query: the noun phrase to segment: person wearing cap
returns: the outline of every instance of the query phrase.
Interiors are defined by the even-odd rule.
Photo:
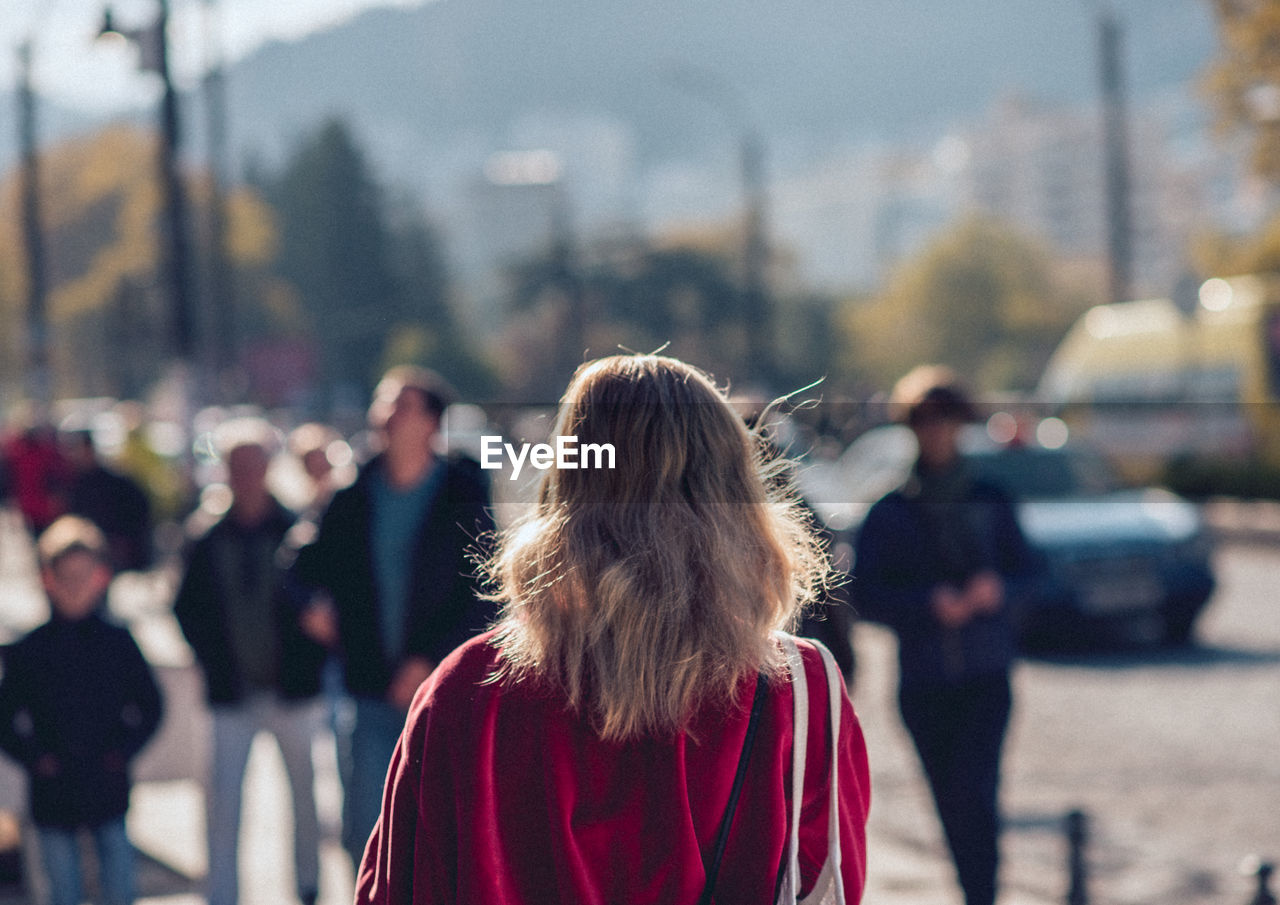
[[[891,413],[914,432],[919,453],[907,482],[873,505],[857,537],[853,589],[860,615],[891,627],[898,639],[900,673],[899,706],[928,780],[967,905],[993,905],[997,891],[1000,756],[1011,707],[1010,670],[1015,651],[1008,603],[1023,580],[1033,573],[1036,561],[1019,528],[1012,503],[1001,489],[972,475],[959,453],[960,430],[977,412],[953,371],[931,364],[917,368],[898,381],[890,397]]]

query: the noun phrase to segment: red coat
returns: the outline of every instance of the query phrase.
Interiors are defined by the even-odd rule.
[[[696,903],[705,883],[704,853],[709,858],[730,791],[748,721],[755,679],[744,680],[732,714],[702,714],[688,735],[606,744],[552,693],[528,685],[480,684],[499,662],[487,634],[472,640],[446,659],[418,692],[390,767],[381,816],[366,849],[357,880],[357,905],[453,905],[595,905]],[[722,903],[771,905],[788,835],[793,708],[790,684],[778,679],[770,687],[718,881],[716,900]],[[829,710],[823,666],[816,648],[799,641],[810,687],[810,728],[800,855],[803,893],[808,893],[826,856],[829,772]],[[865,879],[865,825],[869,804],[869,777],[863,735],[845,695],[838,752],[842,862],[847,901],[858,902]]]
[[[59,449],[54,433],[35,430],[14,439],[3,452],[8,462],[10,489],[17,505],[32,533],[38,535],[66,511],[66,495],[72,476],[70,465]],[[0,485],[0,498],[6,489]]]

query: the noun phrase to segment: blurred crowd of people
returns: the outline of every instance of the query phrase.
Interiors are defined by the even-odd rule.
[[[343,840],[357,864],[379,811],[383,781],[413,693],[451,649],[484,629],[492,614],[477,593],[474,560],[494,529],[487,484],[473,460],[447,454],[437,442],[450,389],[432,372],[408,367],[393,369],[379,385],[368,415],[376,452],[357,473],[351,448],[335,429],[315,422],[296,427],[286,438],[264,417],[230,417],[194,445],[204,448],[204,462],[173,461],[171,470],[210,477],[203,488],[188,478],[190,515],[186,515],[173,612],[202,672],[214,730],[207,793],[208,901],[220,905],[237,902],[240,793],[251,743],[260,730],[273,735],[283,756],[292,796],[297,896],[301,903],[314,903],[318,894],[320,837],[313,790],[312,745],[328,717],[337,734],[345,793]],[[86,757],[100,773],[107,757],[120,775],[157,725],[160,702],[148,669],[133,670],[147,680],[144,708],[115,679],[111,665],[129,632],[109,626],[105,599],[112,574],[153,565],[156,507],[143,482],[102,462],[91,430],[77,425],[61,430],[41,422],[15,432],[3,445],[3,490],[36,541],[52,619],[9,650],[0,695],[0,746],[30,774],[31,808],[53,905],[80,902],[78,846],[61,845],[62,836],[87,827],[98,842],[102,893],[112,904],[133,898],[123,819],[127,788],[96,809],[92,770],[65,767]],[[60,731],[67,718],[86,709],[99,710],[131,728],[130,744],[120,748],[117,727],[90,719],[74,734]],[[267,473],[284,456],[293,467],[282,484],[290,506],[281,503]],[[41,671],[55,678],[71,671],[66,682],[39,683]],[[69,570],[82,579],[71,594]],[[120,694],[100,700],[108,685]]]
[[[79,515],[96,525],[105,536],[110,560],[116,570],[137,570],[149,567],[152,561],[152,501],[138,480],[105,464],[88,429],[58,430],[48,423],[37,423],[15,432],[0,445],[0,477],[3,481],[3,498],[11,500],[33,537],[41,534],[61,515]]]
[[[499,592],[480,578],[499,538],[487,477],[472,457],[445,449],[441,429],[453,392],[437,374],[414,366],[389,371],[373,393],[365,437],[351,442],[328,424],[305,423],[286,433],[258,414],[227,418],[196,443],[198,461],[160,457],[131,429],[109,463],[92,430],[82,424],[27,426],[4,439],[0,467],[4,495],[37,541],[42,580],[53,611],[49,622],[7,650],[0,692],[0,744],[31,776],[31,809],[53,905],[81,901],[76,831],[88,828],[97,844],[104,901],[132,901],[132,878],[123,818],[128,799],[128,763],[156,729],[162,704],[154,680],[127,632],[111,624],[103,609],[112,574],[156,566],[157,522],[184,517],[182,545],[160,544],[165,561],[179,576],[173,611],[202,674],[213,727],[206,807],[209,905],[236,905],[242,787],[251,744],[260,731],[273,735],[283,758],[292,799],[296,899],[310,905],[318,899],[320,831],[313,788],[312,744],[326,726],[333,731],[344,792],[342,842],[358,871],[373,829],[384,814],[384,786],[416,694],[451,653],[499,622]],[[991,905],[996,889],[999,757],[1010,706],[1008,671],[1013,649],[1004,600],[1031,562],[1005,497],[965,474],[956,457],[955,434],[973,412],[954,375],[934,370],[898,385],[899,418],[916,432],[921,454],[910,482],[874,506],[857,541],[859,615],[889,624],[900,638],[902,715],[919,751],[969,905]],[[855,679],[849,582],[832,580],[801,614],[799,634],[822,640],[848,689]],[[765,489],[790,495],[805,524],[839,574],[848,577],[855,539],[829,530],[777,470]],[[738,418],[764,435],[760,408],[725,401]],[[777,438],[756,440],[767,459],[778,456]],[[281,461],[292,481],[279,482]],[[364,876],[365,888],[386,880]],[[548,506],[546,486],[536,506]]]

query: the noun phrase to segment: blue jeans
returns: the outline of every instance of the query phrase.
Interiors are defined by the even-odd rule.
[[[350,773],[345,787],[343,815],[343,843],[358,871],[366,844],[381,812],[383,791],[389,766],[407,715],[383,700],[365,697],[354,697],[355,717],[350,736]]]
[[[100,883],[103,905],[132,905],[135,897],[134,852],[126,833],[124,816],[91,828],[100,867]],[[77,830],[38,826],[37,831],[41,856],[50,891],[50,905],[79,905],[82,901],[82,868]]]

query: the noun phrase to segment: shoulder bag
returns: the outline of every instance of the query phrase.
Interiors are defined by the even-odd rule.
[[[837,783],[838,769],[837,757],[842,697],[842,678],[830,652],[820,643],[811,641],[821,654],[827,680],[832,744],[828,810],[828,854],[816,882],[808,896],[800,900],[799,833],[805,774],[806,751],[809,725],[809,689],[800,653],[793,636],[778,634],[788,664],[794,699],[793,767],[791,785],[791,816],[786,865],[779,888],[778,905],[843,905],[846,901],[842,883]]]

